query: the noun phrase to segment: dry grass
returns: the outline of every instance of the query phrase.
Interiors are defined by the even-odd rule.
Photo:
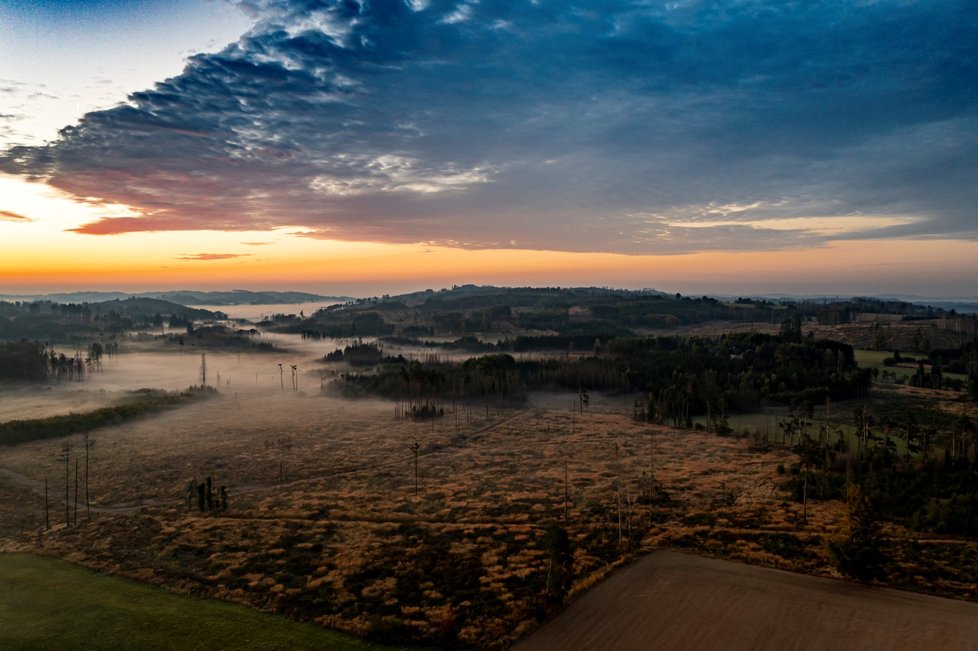
[[[539,395],[520,411],[474,409],[456,431],[453,415],[433,424],[393,420],[393,407],[380,401],[344,402],[323,397],[221,398],[154,418],[96,432],[90,465],[94,518],[87,521],[82,498],[78,526],[44,532],[43,500],[30,480],[50,478],[52,523],[63,521],[64,464],[56,457],[61,443],[31,443],[8,450],[1,465],[14,475],[1,476],[0,525],[8,536],[3,548],[39,551],[151,583],[280,612],[359,635],[482,647],[507,645],[550,611],[544,598],[548,561],[539,541],[547,524],[564,522],[565,462],[568,482],[567,526],[574,546],[575,594],[594,584],[628,556],[629,520],[633,552],[661,545],[681,546],[770,566],[832,575],[824,543],[845,517],[839,503],[809,504],[808,523],[802,522],[801,509],[778,488],[777,464],[794,460],[787,450],[752,450],[746,440],[633,423],[628,402],[596,396],[583,414],[573,411],[571,396]],[[226,512],[202,513],[186,507],[186,483],[209,475],[228,490],[231,506]],[[648,505],[649,437],[654,434],[655,504]],[[419,494],[414,496],[414,467],[410,444],[419,442]],[[617,493],[620,475],[625,545],[619,546]]]

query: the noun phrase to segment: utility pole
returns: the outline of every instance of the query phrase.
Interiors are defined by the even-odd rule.
[[[278,365],[280,372],[280,380],[281,390],[283,394],[284,392],[284,373],[283,366],[280,362]]]
[[[201,380],[201,385],[202,387],[206,386],[207,379],[206,362],[206,354],[201,352],[201,364],[200,368]]]
[[[89,486],[89,449],[94,445],[94,441],[90,440],[87,431],[84,436],[85,458],[85,483],[86,505],[87,519],[91,519],[90,497]]]
[[[65,521],[66,527],[70,525],[70,508],[69,493],[70,481],[69,477],[70,469],[70,444],[66,443],[63,447],[63,452],[65,459]]]
[[[654,429],[650,429],[650,455],[649,459],[650,463],[649,469],[650,487],[650,511],[651,513],[652,503],[654,499],[655,486],[654,473]]]
[[[568,465],[566,459],[564,463],[564,526],[566,529],[569,523],[568,506],[569,499],[568,476]]]
[[[416,441],[410,448],[414,456],[414,467],[415,489],[415,496],[419,495],[419,482],[418,463],[418,459],[420,447],[419,443]]]

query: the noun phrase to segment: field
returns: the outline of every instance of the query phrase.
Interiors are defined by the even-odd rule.
[[[698,648],[722,648],[730,650],[903,649],[972,649],[978,632],[978,605],[772,570],[671,552],[657,552],[615,574],[515,648],[519,651],[562,649],[566,651],[603,648],[625,651],[655,648],[664,651]]]
[[[121,649],[241,649],[284,650],[301,649],[342,650],[373,649],[377,647],[349,637],[238,606],[211,600],[183,596],[115,577],[97,574],[60,560],[23,554],[0,554],[0,645],[7,649],[48,648],[104,650]]]
[[[809,501],[807,512],[780,487],[786,478],[777,469],[797,461],[790,451],[742,438],[637,423],[630,418],[630,400],[596,395],[583,411],[568,394],[534,394],[527,405],[458,406],[457,413],[427,422],[395,420],[392,403],[276,392],[238,396],[228,391],[215,398],[91,433],[90,468],[91,520],[86,509],[83,469],[75,508],[75,460],[83,458],[81,437],[29,443],[6,449],[0,468],[0,523],[7,551],[36,551],[175,591],[240,603],[373,640],[486,648],[510,645],[553,613],[559,603],[548,580],[553,562],[546,535],[551,524],[565,525],[574,569],[568,596],[580,595],[643,551],[669,547],[836,578],[826,542],[845,532],[845,506],[838,501]],[[891,584],[972,599],[976,597],[975,547],[966,541],[910,536],[895,529]],[[228,492],[228,509],[201,510],[188,493],[188,482],[209,477]],[[68,467],[69,507],[66,514],[64,441],[73,445]],[[49,481],[49,530],[45,530],[44,477]],[[650,460],[656,484],[649,500]],[[413,443],[418,443],[416,495]]]
[[[590,406],[582,407],[576,394],[533,392],[527,401],[495,399],[471,404],[444,402],[444,417],[420,421],[397,419],[393,401],[343,398],[321,388],[348,368],[317,361],[344,342],[274,335],[284,350],[263,355],[206,353],[209,384],[219,389],[217,396],[90,431],[88,451],[80,434],[4,447],[0,467],[0,551],[39,553],[184,594],[237,603],[374,641],[472,648],[506,648],[559,612],[565,597],[574,600],[647,551],[670,548],[838,579],[828,543],[846,536],[848,519],[844,502],[818,499],[820,487],[813,483],[804,507],[787,488],[799,474],[798,455],[780,444],[778,421],[788,416],[787,406],[730,418],[731,436],[639,423],[632,419],[634,397],[591,393]],[[119,404],[129,386],[185,388],[202,374],[202,354],[148,349],[121,355],[83,384],[5,393],[4,419],[40,417]],[[886,523],[889,556],[881,583],[972,600],[978,600],[978,545],[966,539],[913,533]],[[893,384],[885,390],[939,402],[954,396]],[[842,401],[831,405],[833,421],[848,432],[853,406]]]
[[[503,645],[531,629],[546,612],[547,555],[542,540],[547,525],[564,522],[564,494],[568,496],[566,522],[573,546],[576,592],[586,589],[643,545],[676,544],[708,547],[712,527],[796,529],[801,506],[784,503],[775,468],[791,456],[782,450],[751,451],[747,441],[633,423],[625,401],[595,396],[586,411],[575,410],[573,396],[538,394],[521,409],[461,409],[457,432],[453,415],[434,422],[395,421],[390,403],[287,395],[245,400],[228,395],[135,422],[94,432],[90,461],[92,520],[87,519],[83,486],[76,526],[64,527],[64,461],[58,458],[61,442],[35,442],[5,450],[3,521],[11,549],[35,549],[96,568],[185,592],[239,602],[379,640],[414,640],[476,646]],[[208,476],[228,489],[227,511],[187,509],[187,483]],[[783,561],[764,549],[760,531],[738,537],[740,554],[812,568],[823,564],[805,551],[801,560]],[[821,532],[832,528],[840,515],[831,509],[811,509],[809,522]],[[647,499],[650,437],[654,432],[656,503],[650,515]],[[44,532],[43,477],[49,479],[51,531]],[[74,464],[69,462],[69,518],[74,521]],[[413,442],[419,443],[417,496],[414,492]],[[617,513],[619,473],[622,499],[621,544]]]

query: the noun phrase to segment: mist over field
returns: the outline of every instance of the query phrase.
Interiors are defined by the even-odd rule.
[[[292,394],[291,365],[298,366],[298,390],[304,393],[321,391],[316,359],[345,342],[306,342],[295,336],[270,334],[263,338],[282,349],[268,353],[198,352],[193,345],[160,352],[139,349],[143,346],[135,344],[130,352],[123,351],[112,357],[104,359],[100,370],[89,373],[83,381],[49,386],[0,388],[0,420],[38,418],[110,405],[123,398],[126,392],[144,388],[156,388],[174,392],[202,382],[202,362],[206,370],[206,384],[225,394],[237,394],[248,399],[281,394],[283,387]]]

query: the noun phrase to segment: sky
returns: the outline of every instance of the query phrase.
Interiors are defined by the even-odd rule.
[[[899,294],[937,297],[978,295],[978,11],[966,0],[727,1],[415,0],[84,0],[72,2],[4,0],[0,5],[0,294],[79,289],[276,288],[363,295],[465,283],[519,285],[597,285],[698,293]]]

